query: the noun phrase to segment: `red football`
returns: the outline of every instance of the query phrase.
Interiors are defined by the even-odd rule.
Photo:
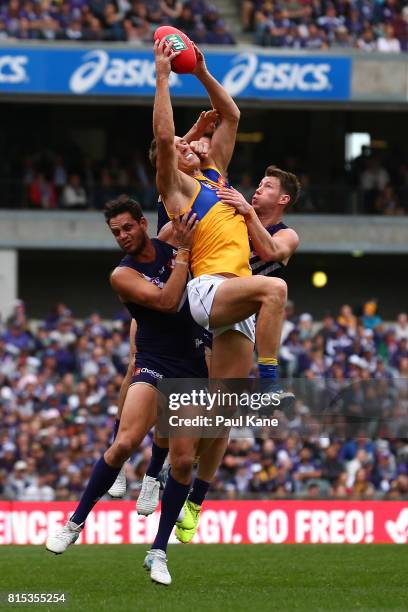
[[[182,52],[172,61],[172,70],[177,73],[181,74],[186,73],[191,73],[195,68],[197,60],[195,50],[192,42],[183,32],[176,28],[171,26],[161,26],[155,31],[154,40],[162,40],[164,37],[168,42],[173,44],[174,50]]]

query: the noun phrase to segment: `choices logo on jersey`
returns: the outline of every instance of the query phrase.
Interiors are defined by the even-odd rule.
[[[0,55],[0,84],[17,84],[25,82],[28,80],[26,68],[28,61],[28,57],[24,55]]]
[[[107,51],[99,49],[85,54],[82,59],[84,63],[76,69],[69,79],[69,87],[70,91],[76,94],[84,94],[102,84],[107,88],[131,88],[150,87],[155,88],[156,84],[155,65],[153,60],[143,57],[127,59],[123,57],[112,57]],[[175,73],[171,73],[169,81],[170,86],[179,85],[179,79]]]
[[[231,96],[238,96],[242,94],[250,87],[254,89],[256,93],[272,91],[291,92],[323,92],[332,90],[331,75],[332,67],[331,63],[327,62],[293,60],[281,61],[276,57],[267,62],[267,58],[262,58],[253,53],[244,53],[237,56],[233,59],[234,66],[225,74],[222,83]]]

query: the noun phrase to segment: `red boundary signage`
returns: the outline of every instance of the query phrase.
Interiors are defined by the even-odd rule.
[[[346,543],[350,544],[373,543],[408,543],[408,504],[403,502],[363,501],[210,501],[205,503],[198,532],[194,539],[195,543],[269,543],[273,544],[290,543]],[[158,511],[149,517],[139,516],[136,511],[134,502],[128,501],[99,502],[88,518],[78,543],[93,544],[147,544],[153,541],[160,515]],[[0,544],[43,545],[48,533],[52,533],[70,517],[75,506],[72,502],[7,502],[0,502]],[[171,541],[175,542],[174,534]]]

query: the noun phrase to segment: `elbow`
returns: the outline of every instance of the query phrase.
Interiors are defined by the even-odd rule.
[[[226,120],[235,125],[238,125],[240,120],[241,113],[239,109],[234,105],[235,106],[229,113],[224,115],[225,120]]]
[[[256,253],[263,262],[275,261],[279,261],[284,258],[282,257],[280,253],[275,250],[271,250],[267,248],[263,249],[261,249]]]
[[[165,126],[161,127],[155,129],[155,136],[157,147],[172,145],[174,142],[174,131]]]
[[[161,312],[169,314],[172,313],[176,313],[178,308],[178,304],[172,297],[171,299],[167,298],[162,298],[160,301],[160,308],[159,308]]]

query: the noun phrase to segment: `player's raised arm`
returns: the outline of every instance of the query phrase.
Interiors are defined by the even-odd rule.
[[[165,197],[174,192],[177,188],[179,178],[177,168],[177,156],[174,142],[175,132],[174,120],[169,88],[169,77],[171,69],[171,61],[180,53],[173,50],[171,46],[165,44],[165,38],[162,41],[156,40],[154,48],[156,71],[156,89],[153,112],[153,128],[155,140],[156,152],[156,169],[157,187],[161,195]]]
[[[217,193],[222,201],[234,207],[239,213],[243,215],[247,226],[254,250],[261,260],[266,261],[285,261],[294,253],[299,244],[299,238],[297,234],[294,230],[289,228],[280,230],[272,237],[262,224],[254,209],[236,189],[232,188],[219,188]]]
[[[196,214],[190,216],[187,212],[182,218],[175,218],[173,222],[178,252],[175,259],[175,266],[168,280],[162,289],[147,280],[136,271],[125,266],[116,268],[111,275],[110,281],[113,289],[119,296],[123,302],[132,302],[151,309],[163,312],[176,312],[183,296],[188,276],[190,251],[196,226]]]
[[[211,145],[211,157],[221,173],[225,175],[234,150],[236,135],[240,117],[240,113],[239,109],[232,98],[223,87],[208,71],[202,52],[196,46],[197,60],[197,64],[194,73],[205,88],[211,100],[213,107],[217,112],[219,116],[219,124],[213,135]]]

